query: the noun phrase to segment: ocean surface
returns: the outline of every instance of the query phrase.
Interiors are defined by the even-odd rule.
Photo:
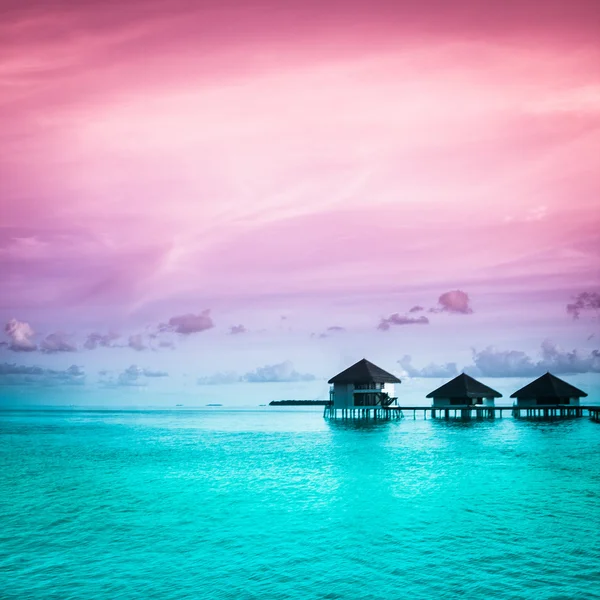
[[[323,420],[321,410],[267,409],[150,410],[146,411],[34,410],[0,411],[0,599],[15,599],[216,598],[229,599],[429,599],[433,598],[512,599],[600,599],[600,425],[585,418],[550,422],[503,419],[467,422],[411,419],[365,423]]]

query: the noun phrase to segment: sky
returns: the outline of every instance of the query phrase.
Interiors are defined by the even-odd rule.
[[[326,396],[326,380],[363,356],[404,378],[444,379],[463,370],[484,378],[529,378],[549,370],[574,382],[600,385],[600,42],[600,4],[595,0],[472,0],[407,2],[387,0],[224,0],[0,1],[0,398],[88,397],[100,402],[115,392],[122,399],[186,393],[199,398]]]

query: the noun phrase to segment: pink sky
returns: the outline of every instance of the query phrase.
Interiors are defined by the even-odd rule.
[[[585,308],[577,320],[565,308],[580,292],[599,292],[600,218],[600,6],[596,0],[426,1],[277,2],[137,0],[122,3],[0,0],[0,318],[29,325],[37,351],[14,353],[7,329],[0,362],[56,366],[83,365],[87,371],[124,368],[133,362],[184,369],[202,377],[232,367],[242,372],[291,359],[297,370],[325,376],[346,360],[376,355],[391,368],[407,353],[419,364],[471,361],[472,348],[526,351],[534,358],[547,338],[586,357],[598,347],[597,310]],[[90,333],[116,332],[128,347],[129,335],[157,352],[118,347],[95,352],[83,346]],[[169,319],[208,310],[214,326],[198,332],[158,331]],[[428,312],[451,289],[467,293],[472,312]],[[383,332],[376,327],[393,313],[405,316],[414,305],[423,305],[429,324],[396,325]],[[52,333],[69,340],[63,351],[39,352],[44,339]],[[230,327],[241,325],[244,333],[230,336]],[[321,337],[333,325],[346,330]]]

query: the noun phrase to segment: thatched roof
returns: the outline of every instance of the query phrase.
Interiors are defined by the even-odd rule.
[[[586,393],[548,372],[512,394],[510,398],[555,398],[580,397],[587,397]]]
[[[363,359],[330,379],[328,383],[352,383],[356,384],[379,383],[401,383],[400,379],[365,359]]]
[[[503,395],[466,374],[462,373],[455,378],[430,393],[425,397],[429,398],[498,398]]]

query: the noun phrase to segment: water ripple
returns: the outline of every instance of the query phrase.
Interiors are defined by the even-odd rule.
[[[600,427],[584,419],[548,424],[507,419],[469,424],[411,420],[389,423],[328,423],[315,413],[207,413],[132,412],[122,413],[0,413],[0,599],[198,598],[237,599],[451,599],[550,600],[598,597],[600,546]]]

